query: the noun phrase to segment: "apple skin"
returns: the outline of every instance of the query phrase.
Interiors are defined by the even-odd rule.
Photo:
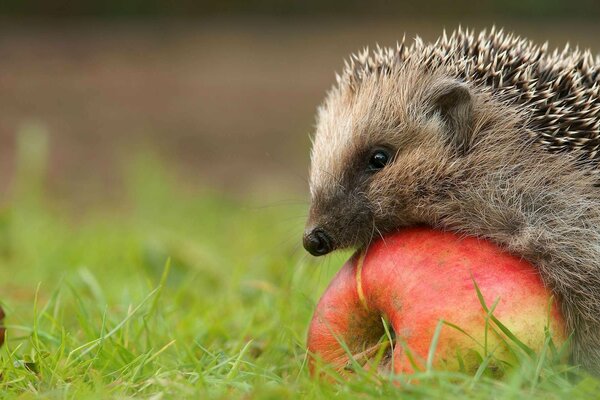
[[[517,338],[534,350],[541,350],[546,337],[543,329],[548,326],[555,345],[560,346],[567,340],[564,320],[549,290],[545,288],[535,268],[524,260],[507,253],[488,241],[425,228],[412,228],[397,232],[375,242],[363,253],[356,253],[335,276],[319,302],[309,328],[307,343],[310,356],[309,365],[313,375],[317,359],[342,372],[349,364],[350,359],[339,340],[344,342],[356,360],[362,364],[374,355],[384,331],[382,317],[388,321],[396,336],[393,356],[389,354],[378,367],[398,373],[414,373],[414,366],[423,369],[436,328],[440,320],[455,324],[478,341],[445,324],[441,328],[432,365],[434,369],[455,371],[459,370],[474,371],[478,367],[484,348],[487,314],[478,298],[475,281],[489,309],[498,301],[493,313]],[[487,349],[493,351],[495,360],[513,363],[514,357],[503,342],[506,337],[490,322],[488,326]]]

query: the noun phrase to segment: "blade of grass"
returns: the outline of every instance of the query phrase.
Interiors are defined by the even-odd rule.
[[[535,357],[535,352],[529,347],[520,340],[500,321],[492,314],[489,314],[489,318],[493,321],[496,326],[513,342],[527,354],[531,358]],[[484,298],[479,287],[476,282],[473,276],[471,275],[474,286],[480,303],[485,312],[489,313],[489,309],[487,306]]]
[[[134,309],[118,324],[114,328],[101,338],[95,339],[78,347],[71,351],[73,354],[85,348],[77,357],[72,360],[72,362],[78,361],[83,357],[96,348],[104,340],[111,337],[115,334],[132,318],[137,314],[148,301],[154,297],[158,290],[158,287],[150,292],[142,302]]]
[[[425,372],[431,372],[433,367],[433,363],[438,344],[442,329],[444,325],[444,320],[440,319],[437,324],[430,344],[427,358]]]

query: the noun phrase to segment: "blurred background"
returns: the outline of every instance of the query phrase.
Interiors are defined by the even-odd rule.
[[[428,40],[435,39],[444,29],[451,30],[459,25],[481,29],[494,24],[541,42],[548,40],[551,46],[562,47],[566,42],[600,51],[600,2],[593,0],[501,0],[474,2],[433,0],[411,1],[373,1],[179,0],[3,0],[0,4],[0,188],[4,199],[14,186],[19,151],[42,152],[44,190],[58,200],[84,208],[89,205],[121,203],[124,195],[124,166],[141,156],[166,163],[189,185],[209,188],[229,195],[306,200],[309,138],[314,122],[313,113],[347,54],[373,44],[392,45],[405,34],[409,39],[418,34]]]

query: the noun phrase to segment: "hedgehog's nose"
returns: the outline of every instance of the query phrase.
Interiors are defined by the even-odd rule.
[[[303,239],[303,243],[304,247],[308,252],[314,256],[319,256],[327,254],[333,250],[332,240],[328,234],[324,230],[320,228],[315,228],[313,229],[307,229],[304,234]]]

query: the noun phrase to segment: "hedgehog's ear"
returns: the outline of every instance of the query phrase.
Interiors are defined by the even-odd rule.
[[[457,81],[447,81],[434,88],[432,95],[433,105],[435,112],[439,113],[443,119],[446,126],[450,141],[462,155],[467,152],[471,142],[471,138],[472,124],[471,125],[473,99],[469,87],[464,83]]]

